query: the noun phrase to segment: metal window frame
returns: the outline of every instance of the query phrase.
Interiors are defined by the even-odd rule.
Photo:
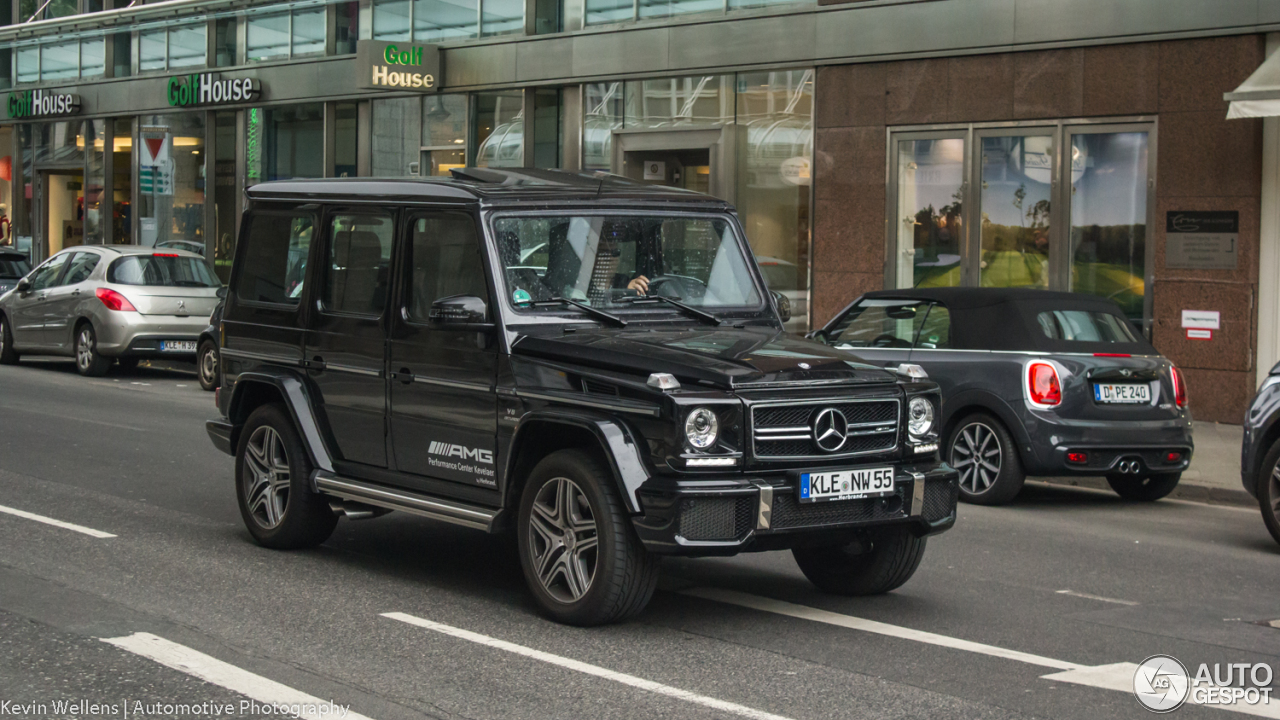
[[[1147,226],[1144,253],[1144,296],[1143,329],[1149,339],[1152,331],[1155,250],[1158,117],[1150,115],[1108,118],[1066,118],[1005,122],[958,123],[911,126],[891,126],[886,129],[886,178],[884,287],[897,289],[899,268],[904,259],[898,246],[897,227],[899,210],[897,149],[900,142],[919,140],[960,139],[964,142],[961,191],[963,232],[961,246],[962,287],[981,287],[981,268],[976,260],[981,257],[982,167],[977,156],[983,137],[1046,136],[1051,138],[1052,165],[1050,195],[1049,290],[1071,291],[1071,253],[1070,240],[1073,193],[1060,148],[1067,148],[1075,135],[1127,132],[1146,132],[1148,136],[1146,218]]]

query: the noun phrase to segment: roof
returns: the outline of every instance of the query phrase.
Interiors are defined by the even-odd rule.
[[[873,291],[865,294],[864,298],[896,298],[925,300],[939,302],[953,309],[982,308],[1000,304],[1029,302],[1036,304],[1052,303],[1057,304],[1101,306],[1111,309],[1118,309],[1117,305],[1109,299],[1080,293],[1053,291],[1031,288],[992,288],[947,287],[943,288],[921,288]]]
[[[729,209],[729,205],[722,200],[687,190],[649,184],[606,173],[578,173],[556,170],[465,168],[453,171],[452,177],[406,178],[338,178],[271,181],[250,186],[245,193],[252,200],[302,200],[321,201],[342,200],[358,202],[366,199],[382,202],[479,203],[496,204],[590,202],[621,203],[629,202],[674,204],[720,210]]]

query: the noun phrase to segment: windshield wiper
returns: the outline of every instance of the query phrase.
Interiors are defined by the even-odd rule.
[[[556,297],[545,300],[527,301],[518,304],[525,306],[535,307],[549,305],[565,305],[572,306],[600,319],[614,324],[619,327],[626,327],[628,322],[621,317],[577,301],[561,297]]]
[[[636,304],[648,302],[662,302],[674,306],[689,315],[707,324],[719,326],[722,321],[712,314],[686,304],[673,297],[657,295],[640,296],[618,298],[615,302],[630,304]]]

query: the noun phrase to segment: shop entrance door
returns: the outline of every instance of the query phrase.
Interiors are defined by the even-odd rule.
[[[85,201],[83,173],[53,170],[43,172],[44,206],[43,228],[47,252],[50,256],[66,248],[84,244],[84,217]]]
[[[667,131],[615,131],[613,171],[631,179],[651,184],[682,188],[712,195],[733,202],[733,153],[730,139],[731,127],[710,129]]]

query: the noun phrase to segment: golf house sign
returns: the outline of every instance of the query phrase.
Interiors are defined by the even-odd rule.
[[[438,47],[433,45],[367,40],[359,40],[357,46],[357,74],[359,87],[371,89],[401,89],[434,92],[440,87],[441,61]]]
[[[261,94],[261,84],[257,78],[241,77],[222,79],[218,73],[194,73],[187,75],[171,77],[166,85],[168,105],[175,107],[184,107],[249,102],[256,100]]]
[[[6,105],[6,118],[17,119],[68,116],[78,114],[81,109],[81,100],[79,95],[42,90],[27,90],[10,93]]]

